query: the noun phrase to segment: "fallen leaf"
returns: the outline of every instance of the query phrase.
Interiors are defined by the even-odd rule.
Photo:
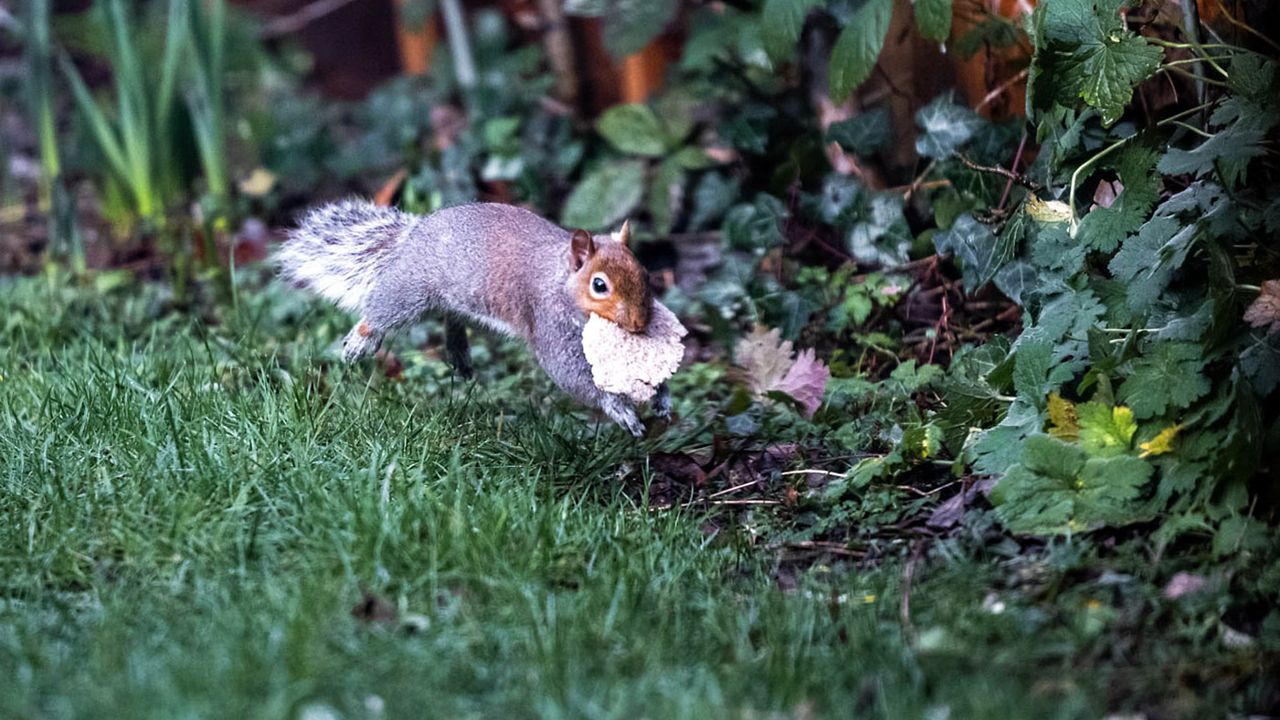
[[[1071,215],[1069,206],[1060,200],[1044,201],[1033,195],[1029,195],[1026,201],[1026,211],[1037,222],[1043,224],[1065,222],[1069,220]]]
[[[1062,398],[1056,391],[1049,395],[1047,406],[1050,423],[1049,433],[1054,436],[1066,441],[1073,441],[1079,438],[1079,424],[1075,405],[1069,401]]]
[[[813,349],[806,349],[795,356],[791,342],[782,340],[779,329],[768,330],[758,327],[740,340],[735,348],[735,357],[743,378],[754,397],[763,402],[767,402],[769,393],[781,392],[801,404],[805,417],[812,417],[820,405],[830,373],[825,363],[817,359]]]
[[[1161,595],[1168,599],[1176,599],[1180,597],[1198,592],[1207,585],[1207,579],[1203,576],[1196,574],[1184,572],[1179,572],[1174,575],[1162,590]]]
[[[1246,310],[1243,319],[1255,328],[1265,328],[1269,326],[1267,331],[1272,333],[1280,331],[1280,280],[1269,280],[1262,283],[1261,290],[1259,294]]]

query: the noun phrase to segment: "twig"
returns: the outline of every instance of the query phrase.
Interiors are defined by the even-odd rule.
[[[816,541],[796,541],[792,542],[785,542],[775,546],[766,547],[767,550],[788,549],[803,550],[817,552],[823,552],[850,557],[861,558],[866,557],[866,552],[849,548],[840,543]]]
[[[1029,73],[1029,68],[1025,68],[985,95],[981,102],[976,106],[975,111],[981,110],[1017,83],[1026,79]]]
[[[317,0],[317,2],[310,3],[291,14],[277,18],[265,24],[260,36],[267,38],[272,38],[297,32],[309,24],[350,4],[356,0]]]
[[[1280,50],[1280,45],[1264,34],[1246,23],[1236,19],[1225,6],[1222,0],[1217,0],[1217,3],[1223,15],[1229,23],[1253,35],[1266,43],[1276,50]]]
[[[960,162],[970,169],[975,171],[999,175],[1028,189],[1034,191],[1040,190],[1043,187],[1038,183],[1020,174],[1004,168],[996,166],[986,166],[975,163],[962,153],[958,152],[955,155]]]
[[[707,496],[708,500],[719,497],[759,484],[760,479],[756,479],[733,487],[722,490]]]
[[[1024,151],[1028,135],[1025,129],[1022,134],[1020,142],[1011,166],[1011,172],[1016,174]],[[1003,211],[1014,181],[1011,176],[1007,181],[997,208]]]

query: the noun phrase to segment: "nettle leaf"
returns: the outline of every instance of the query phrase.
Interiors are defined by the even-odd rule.
[[[641,160],[626,160],[604,164],[587,174],[574,189],[566,201],[561,218],[561,224],[570,227],[598,231],[610,229],[628,215],[640,201],[644,191],[645,162]]]
[[[596,123],[596,130],[621,152],[650,157],[660,157],[667,152],[667,143],[661,123],[655,114],[647,105],[636,103],[614,106],[605,112]]]
[[[950,34],[952,18],[952,0],[914,0],[914,11],[916,22],[922,36],[928,39],[940,42],[945,41]]]
[[[1159,177],[1155,170],[1158,153],[1156,149],[1144,143],[1134,142],[1123,149],[1114,167],[1117,171],[1119,184],[1123,186],[1123,190],[1110,207],[1095,207],[1081,220],[1077,235],[1091,247],[1102,252],[1112,252],[1126,236],[1138,230],[1147,218],[1158,197]]]
[[[837,142],[844,150],[859,156],[868,156],[883,149],[888,143],[891,137],[891,121],[888,111],[881,106],[853,117],[832,124],[827,128],[826,142]]]
[[[1256,335],[1252,337],[1249,345],[1240,355],[1239,364],[1241,370],[1261,397],[1268,397],[1280,384],[1280,332],[1274,332],[1265,337]]]
[[[1019,397],[1030,400],[1038,407],[1042,407],[1049,389],[1049,378],[1053,363],[1053,344],[1042,338],[1034,338],[1027,340],[1025,334],[1023,340],[1016,352],[1013,379],[1015,389]]]
[[[821,0],[766,0],[761,15],[761,36],[764,47],[771,60],[776,63],[785,62],[793,56],[806,16],[811,9],[822,5]]]
[[[1044,534],[1079,532],[1103,525],[1121,525],[1141,519],[1141,505],[1135,502],[1154,471],[1150,464],[1136,457],[1123,455],[1106,458],[1090,457],[1079,447],[1047,435],[1037,434],[1026,439],[1020,461],[993,488],[990,498],[1002,523],[1013,532]]]
[[[849,20],[842,31],[833,49],[829,64],[829,93],[833,102],[841,103],[870,76],[885,40],[891,18],[893,4],[892,0],[867,0]]]
[[[1255,128],[1232,126],[1218,132],[1190,150],[1172,148],[1160,160],[1158,167],[1161,173],[1168,175],[1192,174],[1199,178],[1216,170],[1221,173],[1222,180],[1230,186],[1244,179],[1245,170],[1250,160],[1266,153],[1263,143],[1266,132]]]
[[[966,213],[958,217],[950,229],[934,233],[935,248],[939,254],[950,254],[960,262],[967,293],[974,293],[994,277],[998,270],[1011,259],[1016,249],[1016,239],[1008,234],[994,235],[987,226]]]
[[[1111,407],[1099,401],[1080,404],[1076,409],[1079,426],[1079,443],[1088,455],[1096,457],[1107,457],[1123,454],[1130,450],[1133,437],[1137,430],[1137,426],[1132,409],[1124,406]]]
[[[1192,343],[1162,342],[1155,344],[1144,354],[1131,362],[1128,376],[1118,389],[1117,399],[1132,408],[1136,418],[1145,419],[1165,414],[1167,410],[1185,408],[1210,391],[1211,384],[1203,373],[1205,362],[1202,346]]]
[[[921,134],[916,141],[916,151],[923,156],[933,158],[940,158],[948,156],[967,142],[982,125],[982,120],[970,108],[954,103],[950,94],[944,94],[919,110],[916,115],[916,121],[921,130]]]
[[[1032,107],[1047,109],[1054,104],[1071,107],[1077,97],[1099,111],[1104,125],[1111,125],[1120,117],[1131,100],[1134,87],[1156,72],[1164,52],[1128,29],[1118,11],[1121,3],[1111,0],[1055,0],[1037,5],[1032,21],[1037,50],[1029,78],[1029,102]]]
[[[1184,262],[1195,236],[1196,225],[1184,225],[1175,218],[1157,215],[1141,227],[1138,234],[1127,239],[1109,263],[1109,270],[1116,279],[1127,283],[1129,305],[1134,311],[1143,312],[1151,306],[1168,285],[1174,273]]]
[[[1092,291],[1087,289],[1080,291],[1069,291],[1053,297],[1045,303],[1038,316],[1037,328],[1052,342],[1059,342],[1064,339],[1085,340],[1089,329],[1095,325],[1105,312],[1105,308],[1102,303]]]

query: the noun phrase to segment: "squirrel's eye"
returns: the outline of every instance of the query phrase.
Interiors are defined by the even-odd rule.
[[[608,293],[608,283],[601,277],[595,277],[591,279],[591,290],[593,294],[602,296]]]

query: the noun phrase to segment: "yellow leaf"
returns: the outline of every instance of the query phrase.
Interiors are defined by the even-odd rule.
[[[1181,424],[1177,424],[1164,429],[1150,440],[1139,444],[1141,452],[1140,457],[1145,457],[1164,454],[1173,451],[1173,443],[1177,435],[1181,428]]]
[[[1044,201],[1033,195],[1029,195],[1026,201],[1026,211],[1036,221],[1042,224],[1064,222],[1068,221],[1071,215],[1069,206],[1065,202],[1053,200]]]
[[[276,176],[265,168],[259,167],[253,170],[250,175],[239,183],[239,188],[242,193],[251,197],[262,197],[269,193],[274,187],[276,183]]]
[[[1079,428],[1075,404],[1063,398],[1057,393],[1053,391],[1048,398],[1048,412],[1050,423],[1049,433],[1054,436],[1065,441],[1073,441],[1079,438]]]

